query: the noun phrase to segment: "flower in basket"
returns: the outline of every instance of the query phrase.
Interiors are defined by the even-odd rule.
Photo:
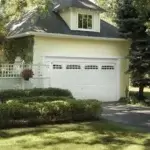
[[[32,70],[30,69],[24,69],[21,74],[21,76],[25,79],[23,80],[28,80],[34,76],[32,75],[34,75]]]

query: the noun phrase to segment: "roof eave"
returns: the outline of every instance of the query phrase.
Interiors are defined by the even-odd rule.
[[[102,8],[98,8],[96,9],[88,8],[78,7],[74,7],[70,6],[72,7],[69,6],[62,9],[63,8],[57,8],[55,9],[54,7],[53,12],[59,12],[63,10],[63,9],[74,8],[86,9],[94,11],[99,11],[97,12],[103,13],[107,11]]]
[[[120,38],[115,38],[103,37],[99,37],[85,36],[73,35],[63,34],[49,33],[33,32],[27,32],[23,33],[11,36],[8,36],[7,39],[18,38],[29,36],[33,36],[46,37],[61,38],[77,39],[81,39],[85,40],[83,39],[92,40],[100,40],[115,41],[128,41],[128,39]]]

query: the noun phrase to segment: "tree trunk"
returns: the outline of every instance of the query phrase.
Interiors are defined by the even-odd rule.
[[[141,84],[139,87],[139,91],[138,98],[140,101],[144,100],[144,86]]]

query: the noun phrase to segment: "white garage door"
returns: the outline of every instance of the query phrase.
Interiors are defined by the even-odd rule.
[[[117,72],[116,63],[114,62],[110,62],[106,61],[102,62],[93,62],[95,61],[86,62],[83,60],[81,60],[77,62],[68,61],[62,60],[64,61],[51,61],[51,75],[50,73],[51,79],[51,86],[59,88],[68,89],[72,92],[74,97],[76,98],[83,99],[97,99],[103,101],[116,101],[117,99]]]

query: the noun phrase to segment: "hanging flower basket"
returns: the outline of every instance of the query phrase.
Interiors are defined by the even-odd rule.
[[[29,81],[29,79],[33,77],[33,75],[34,75],[32,70],[30,69],[24,69],[21,74],[21,75],[24,80]]]

